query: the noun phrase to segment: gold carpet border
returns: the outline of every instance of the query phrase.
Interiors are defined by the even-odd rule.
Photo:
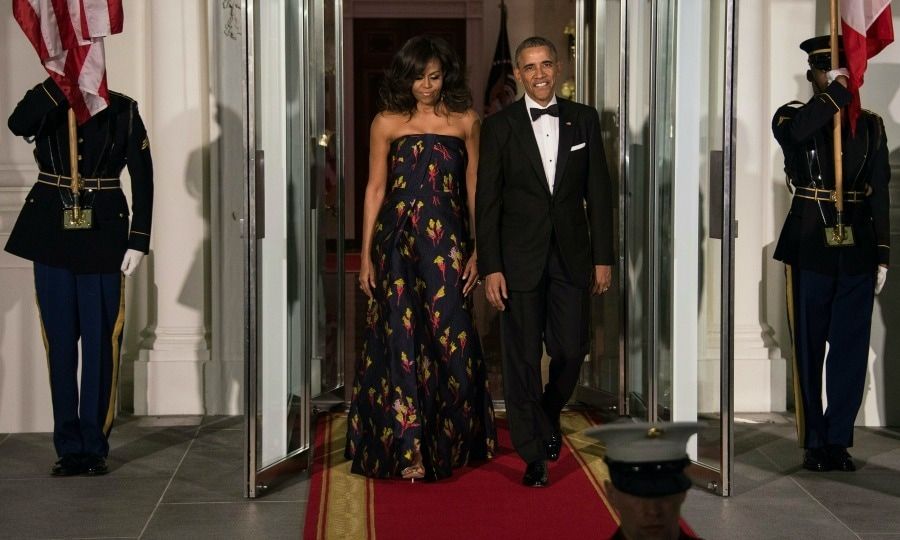
[[[354,538],[364,538],[375,539],[374,515],[373,506],[374,502],[372,480],[350,472],[351,462],[344,458],[344,450],[347,427],[347,414],[328,415],[323,452],[322,491],[323,495],[320,505],[317,538],[323,540]],[[326,514],[331,514],[330,520]]]
[[[607,498],[603,486],[605,481],[610,479],[608,469],[603,459],[605,448],[595,439],[584,436],[582,431],[597,425],[583,414],[571,412],[561,414],[561,426],[563,430],[563,440],[597,492],[616,524],[620,524],[619,516]],[[602,452],[597,450],[602,448]]]

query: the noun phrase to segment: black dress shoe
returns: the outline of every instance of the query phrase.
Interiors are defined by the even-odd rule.
[[[51,474],[54,476],[71,476],[81,474],[84,470],[84,466],[79,455],[68,454],[61,457],[54,465],[51,470]]]
[[[560,455],[562,443],[562,436],[560,432],[557,431],[552,434],[550,439],[547,443],[547,456],[549,460],[553,461],[557,461]]]
[[[830,462],[830,469],[848,472],[852,472],[856,470],[856,467],[852,459],[852,457],[844,447],[836,446],[829,446],[827,450],[828,458]]]
[[[828,455],[824,449],[820,448],[813,448],[811,449],[806,449],[803,464],[803,468],[813,471],[820,472],[831,470],[831,463]]]
[[[90,455],[85,458],[84,465],[84,473],[90,476],[97,476],[109,473],[105,458],[94,455]]]
[[[525,473],[522,481],[523,485],[530,487],[542,487],[547,486],[549,482],[548,477],[548,469],[546,461],[542,460],[538,460],[527,465]]]

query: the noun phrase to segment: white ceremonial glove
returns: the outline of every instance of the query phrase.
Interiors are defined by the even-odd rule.
[[[838,76],[843,76],[849,79],[849,71],[845,68],[837,68],[839,69],[829,70],[826,74],[827,80],[829,84],[836,80]]]
[[[875,292],[876,295],[880,293],[884,285],[885,285],[888,268],[879,265],[878,267],[876,279]]]
[[[120,270],[127,277],[132,275],[139,265],[144,255],[144,253],[140,251],[132,249],[128,249],[124,255]]]

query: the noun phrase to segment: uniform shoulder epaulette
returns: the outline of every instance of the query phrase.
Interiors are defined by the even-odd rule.
[[[135,100],[129,96],[115,91],[109,90],[109,93],[125,100],[132,103],[136,101],[137,100]]]
[[[870,110],[862,108],[861,111],[875,118],[880,120],[881,116],[878,114]]]

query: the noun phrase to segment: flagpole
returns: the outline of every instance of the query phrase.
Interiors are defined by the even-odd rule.
[[[70,186],[73,196],[73,213],[74,221],[78,222],[80,218],[79,183],[78,157],[77,140],[77,124],[74,110],[71,106],[68,110],[69,157],[70,155],[70,178],[71,176]]]
[[[833,143],[834,165],[834,199],[836,211],[836,233],[838,244],[844,243],[844,229],[842,221],[842,217],[844,206],[843,201],[842,140],[841,111],[839,110],[834,114]],[[831,65],[832,70],[839,68],[839,49],[838,42],[839,12],[839,0],[830,0],[830,23],[831,31],[830,35]]]

